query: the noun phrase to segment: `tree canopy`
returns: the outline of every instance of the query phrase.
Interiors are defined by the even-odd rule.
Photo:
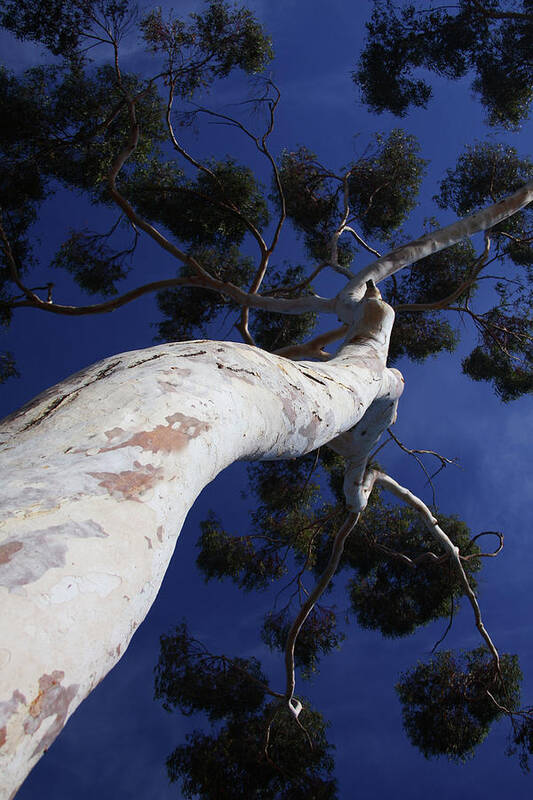
[[[414,134],[397,127],[375,134],[361,154],[328,165],[304,143],[278,148],[275,131],[283,93],[265,71],[273,56],[271,40],[251,11],[216,0],[207,0],[200,11],[181,18],[160,8],[141,13],[128,2],[56,0],[20,4],[6,0],[0,3],[0,24],[22,41],[33,41],[46,50],[43,64],[18,73],[2,68],[0,86],[4,123],[0,130],[0,321],[5,327],[21,312],[78,316],[112,312],[144,295],[156,293],[159,316],[154,323],[158,343],[209,337],[221,322],[246,343],[289,358],[328,360],[348,329],[333,299],[318,294],[339,281],[348,286],[389,253],[399,255],[401,271],[391,270],[379,284],[382,297],[397,312],[388,356],[391,365],[460,350],[463,374],[488,384],[505,403],[533,390],[533,260],[531,204],[478,232],[484,236],[473,240],[461,235],[445,248],[432,247],[420,258],[407,232],[428,164]],[[203,521],[196,562],[206,581],[230,581],[245,592],[279,589],[284,599],[267,608],[259,638],[305,680],[312,677],[328,654],[342,646],[344,613],[361,627],[394,639],[406,636],[436,620],[453,620],[459,606],[471,605],[484,645],[461,653],[442,650],[401,677],[397,687],[407,737],[427,757],[468,758],[497,719],[507,716],[512,722],[511,749],[518,750],[523,767],[533,749],[530,709],[521,707],[517,656],[498,653],[484,628],[477,598],[482,561],[502,549],[502,534],[474,532],[450,509],[391,501],[375,449],[368,466],[376,485],[356,527],[346,540],[332,580],[295,629],[314,586],[329,569],[333,544],[349,511],[342,484],[350,463],[340,452],[324,448],[293,461],[252,463],[247,469],[253,509],[243,529],[233,530],[217,512]],[[168,776],[190,798],[336,798],[333,747],[326,738],[328,724],[304,697],[274,690],[259,659],[212,654],[183,623],[162,637],[154,694],[167,711],[206,715],[211,732],[196,730],[167,757]],[[488,112],[489,124],[514,129],[526,120],[532,92],[530,41],[533,12],[531,1],[464,0],[452,9],[378,1],[354,78],[371,110],[406,116],[411,106],[426,106],[433,90],[411,72],[418,67],[454,80],[474,71],[473,88]],[[533,179],[533,162],[505,139],[467,142],[457,161],[444,172],[423,232],[429,242],[442,228],[442,213],[461,218],[499,204]],[[51,195],[65,192],[87,198],[107,225],[65,229],[49,264],[39,257],[34,226]],[[237,142],[233,151],[205,155],[192,134],[212,122]],[[255,82],[246,102],[230,107],[217,103],[217,93],[232,80],[243,90],[243,73]],[[88,305],[69,303],[61,271],[94,300]],[[0,356],[0,383],[17,375],[15,356],[7,350]],[[126,54],[135,34],[143,39],[142,69]],[[346,608],[339,611],[327,593],[345,583]],[[409,451],[411,456],[436,458],[441,469],[451,460],[430,451]],[[431,526],[444,530],[451,550],[436,541]],[[248,162],[241,155],[244,141],[256,150]],[[484,551],[487,533],[496,537],[495,551]],[[390,431],[388,441],[408,450]],[[473,330],[478,340],[466,355]],[[154,246],[148,261],[144,241]]]
[[[413,76],[413,69],[425,69],[455,81],[474,71],[472,89],[486,108],[489,124],[515,128],[526,120],[533,95],[533,68],[530,51],[533,28],[533,8],[530,0],[511,2],[492,0],[461,0],[457,4],[398,3],[387,0],[375,0],[372,20],[367,24],[368,40],[353,78],[360,86],[365,100],[378,113],[387,110],[404,117],[410,106],[426,106],[433,91],[426,79]]]

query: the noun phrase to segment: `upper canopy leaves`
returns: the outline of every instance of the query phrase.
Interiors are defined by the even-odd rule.
[[[428,7],[425,3],[397,3],[390,0],[375,0],[371,22],[367,24],[368,40],[353,78],[361,87],[364,99],[378,113],[386,110],[403,117],[411,105],[425,107],[432,93],[430,85],[422,78],[412,78],[413,69],[423,68],[452,79],[461,78],[472,68],[477,75],[472,85],[488,112],[489,123],[515,128],[526,118],[533,94],[533,68],[530,51],[533,34],[533,8],[530,0],[510,3],[505,0],[488,0],[481,3],[476,0],[462,0],[453,6]]]

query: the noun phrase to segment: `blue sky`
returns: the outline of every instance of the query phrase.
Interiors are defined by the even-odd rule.
[[[168,785],[163,761],[201,719],[169,715],[153,699],[153,669],[157,660],[159,636],[186,617],[192,631],[215,652],[260,657],[275,682],[281,677],[281,657],[265,650],[258,636],[261,615],[268,607],[262,595],[246,597],[227,584],[205,584],[194,568],[199,521],[222,504],[228,528],[246,525],[247,504],[239,505],[245,467],[236,464],[205,489],[187,520],[160,595],[118,666],[81,706],[18,793],[18,800],[78,798],[162,800],[181,797],[177,787]],[[531,557],[527,540],[530,534],[532,485],[529,442],[533,410],[527,398],[504,407],[486,384],[475,384],[460,373],[460,352],[420,364],[399,363],[407,385],[400,403],[396,434],[409,446],[433,449],[459,459],[461,468],[448,467],[437,479],[438,502],[443,512],[462,517],[474,531],[503,530],[506,547],[499,559],[487,560],[481,581],[480,598],[487,626],[501,651],[519,653],[524,673],[524,700],[533,698],[533,657],[530,633]],[[521,773],[516,760],[504,757],[507,723],[497,727],[473,760],[462,766],[424,759],[403,736],[399,704],[393,688],[400,672],[426,657],[447,623],[440,621],[404,641],[382,640],[377,634],[359,631],[352,620],[342,650],[324,660],[320,675],[299,688],[331,722],[330,739],[335,743],[339,798],[444,798],[452,794],[477,800],[507,795],[519,800],[531,797],[530,779]],[[341,0],[265,0],[249,3],[273,37],[276,57],[271,70],[283,96],[272,145],[274,153],[304,143],[335,170],[366,149],[373,131],[386,131],[400,123],[389,115],[371,116],[360,103],[350,78],[371,6],[369,2],[348,3]],[[153,298],[145,298],[111,315],[66,320],[22,309],[1,347],[15,350],[22,377],[1,387],[0,410],[5,413],[69,374],[107,355],[152,345],[157,314]],[[422,155],[430,161],[419,207],[406,227],[413,236],[420,234],[423,219],[437,212],[431,200],[444,169],[452,165],[467,142],[487,136],[481,107],[471,96],[468,81],[452,85],[438,79],[429,109],[411,114],[400,124],[420,138]],[[82,200],[59,193],[47,202],[37,227],[38,253],[45,265],[60,237],[58,218],[71,227],[98,224],[97,212]],[[423,477],[410,459],[387,446],[383,460],[393,477],[431,501]],[[230,147],[240,159],[247,157],[243,144],[212,127],[196,144],[200,152],[220,154]],[[480,643],[469,610],[465,606],[448,638],[447,647],[472,648]],[[36,51],[8,44],[4,51],[14,68],[32,62]],[[150,260],[150,278],[165,277],[176,269],[164,256]],[[59,286],[64,301],[88,302],[65,278]],[[528,153],[529,125],[511,140],[523,155]],[[229,90],[222,86],[207,99],[215,105],[230,100]],[[198,2],[174,2],[178,14],[196,9]],[[288,258],[301,253],[290,238],[284,244]],[[131,63],[139,62],[139,52],[131,48]],[[340,590],[335,596],[340,610],[345,606]],[[235,497],[235,507],[228,510],[227,497]]]

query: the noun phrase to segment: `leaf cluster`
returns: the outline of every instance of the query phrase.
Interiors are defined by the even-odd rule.
[[[402,675],[396,687],[402,707],[403,723],[408,738],[428,759],[444,755],[453,761],[462,762],[473,756],[474,750],[486,737],[493,722],[502,716],[501,705],[511,711],[519,707],[519,688],[522,676],[516,655],[503,654],[500,658],[501,678],[498,673],[493,659],[487,650],[482,647],[471,651],[456,654],[451,651],[440,652],[429,661]]]
[[[153,158],[137,170],[124,184],[124,189],[137,210],[149,221],[162,223],[178,240],[196,246],[216,246],[221,254],[228,247],[241,244],[250,223],[259,230],[268,223],[268,210],[261,190],[251,170],[238,164],[231,158],[219,161],[212,161],[193,180],[187,179],[174,161],[162,161],[158,158]]]
[[[274,580],[287,573],[286,559],[292,548],[300,554],[306,553],[312,533],[312,526],[305,512],[310,510],[318,492],[318,485],[309,478],[317,455],[309,454],[301,459],[253,463],[248,469],[250,485],[258,504],[250,516],[250,533],[238,536],[234,536],[224,530],[220,521],[213,516],[202,524],[202,534],[198,542],[200,553],[196,563],[206,579],[229,577],[240,587],[247,590],[265,588]]]
[[[447,558],[419,558],[426,553],[434,552],[435,546],[434,540],[417,513],[407,507],[391,509],[378,500],[365,513],[358,531],[354,531],[346,557],[356,574],[349,584],[351,608],[362,628],[379,629],[384,636],[393,637],[409,635],[417,628],[439,618],[449,616],[464,590],[459,576]],[[470,533],[466,525],[455,517],[448,517],[438,514],[439,523],[462,554],[475,555],[479,550],[471,541]],[[463,565],[471,586],[475,589],[476,583],[474,575],[481,567],[480,559],[470,558]],[[409,564],[400,554],[415,562]]]
[[[415,206],[426,163],[419,155],[420,147],[415,137],[396,127],[388,135],[376,134],[376,151],[372,156],[360,159],[351,169],[348,183],[350,204],[364,234],[386,240],[401,226]]]
[[[266,35],[249,10],[235,7],[221,0],[211,0],[202,14],[192,13],[187,21],[174,17],[172,11],[165,19],[161,8],[155,8],[141,20],[141,28],[145,42],[153,53],[162,54],[166,61],[165,67],[174,91],[183,97],[191,97],[199,88],[207,88],[217,79],[227,77],[233,69],[238,68],[249,74],[261,72],[273,56],[270,38]]]
[[[279,172],[284,198],[287,217],[291,220],[295,228],[303,237],[306,249],[310,257],[319,262],[331,259],[330,242],[339,221],[339,201],[342,187],[338,177],[319,163],[315,154],[303,145],[293,151],[285,151],[282,155]],[[348,266],[352,260],[355,252],[351,245],[343,241],[339,245],[338,259],[340,266]],[[274,193],[273,200],[279,204],[279,197]]]
[[[182,623],[170,633],[160,637],[160,655],[155,671],[155,699],[161,700],[164,708],[170,712],[177,708],[187,716],[199,711],[205,712],[211,722],[228,716],[244,717],[257,711],[265,699],[266,678],[263,674],[257,659],[228,658],[224,656],[213,656],[196,640],[189,633],[186,624]]]
[[[97,35],[101,37],[105,34],[105,27],[117,34],[131,18],[131,3],[127,0],[29,0],[21,4],[15,0],[3,0],[0,4],[0,25],[12,32],[21,40],[29,40],[43,44],[53,55],[75,60],[79,58],[82,45]]]
[[[360,87],[365,102],[378,114],[386,110],[404,117],[411,106],[425,107],[433,92],[425,78],[413,76],[413,71],[425,69],[453,80],[459,79],[472,69],[476,76],[472,85],[487,110],[490,124],[516,128],[526,118],[533,95],[533,74],[529,51],[533,27],[533,16],[530,0],[513,3],[504,1],[479,3],[474,0],[462,0],[454,6],[427,7],[426,3],[403,2],[399,3],[388,0],[375,0],[371,21],[367,25],[367,42],[352,78]],[[511,8],[513,13],[505,15]]]
[[[168,289],[157,293],[157,304],[164,317],[157,325],[157,341],[180,341],[206,337],[208,330],[208,326],[222,309],[235,310],[238,306],[217,292],[201,288],[184,287]],[[245,284],[251,280],[254,268],[252,259],[241,256],[238,247],[230,246],[223,254],[215,247],[206,247],[190,248],[189,255],[196,259],[212,276],[222,281],[238,285]],[[190,277],[193,271],[191,267],[184,266],[180,271],[179,276],[185,278]]]
[[[508,314],[498,306],[479,316],[480,343],[462,363],[463,372],[477,381],[490,381],[493,385],[497,395],[505,402],[516,399],[533,391],[533,321],[529,306],[523,315]]]
[[[395,363],[401,356],[406,356],[417,362],[443,351],[454,352],[458,342],[458,333],[439,310],[408,309],[401,306],[433,303],[445,300],[466,280],[476,260],[474,248],[469,241],[462,241],[446,249],[418,261],[392,281],[386,283],[383,293],[384,299],[398,309],[389,347],[389,363]],[[469,297],[474,291],[475,286],[469,285],[468,290]],[[460,295],[455,301],[462,300]]]
[[[339,649],[345,635],[337,629],[337,615],[334,609],[316,605],[309,614],[299,634],[295,644],[294,659],[295,666],[301,669],[302,677],[309,678],[317,669],[320,656],[326,655],[335,649]],[[270,612],[266,617],[261,630],[261,637],[264,643],[272,650],[285,651],[287,639],[293,621],[287,607],[279,612]]]
[[[180,782],[185,798],[201,797],[205,800],[262,798],[270,800],[306,799],[333,800],[337,797],[335,780],[330,777],[333,768],[332,749],[325,736],[326,726],[321,714],[306,705],[300,716],[302,725],[298,726],[283,701],[267,702],[266,681],[257,660],[214,656],[190,635],[183,623],[167,636],[161,637],[161,650],[156,672],[155,695],[169,711],[178,708],[187,715],[202,710],[213,724],[218,721],[224,723],[208,734],[197,731],[187,735],[185,744],[178,746],[167,759],[167,770],[171,782]]]

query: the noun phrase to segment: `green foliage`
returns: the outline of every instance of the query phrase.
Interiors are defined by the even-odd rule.
[[[112,249],[106,242],[107,237],[86,230],[82,231],[71,231],[70,235],[61,246],[52,263],[54,267],[67,269],[81,288],[92,294],[101,294],[109,296],[117,293],[116,282],[122,280],[127,276],[129,269],[126,263],[131,254],[131,250],[118,252]]]
[[[337,630],[337,616],[335,610],[316,605],[309,614],[296,640],[294,658],[295,666],[301,668],[303,678],[309,678],[317,669],[320,654],[325,655],[335,649],[339,648],[346,635]],[[293,621],[288,609],[286,608],[279,612],[271,612],[266,617],[261,630],[261,637],[271,650],[275,649],[284,652],[288,635]]]
[[[349,168],[348,190],[351,210],[364,234],[387,239],[401,225],[415,205],[425,163],[418,155],[419,147],[414,137],[399,129],[393,129],[388,136],[376,135],[375,152],[370,156],[361,158]],[[318,162],[314,153],[302,146],[296,151],[284,153],[281,161],[280,172],[288,216],[297,230],[303,234],[306,247],[311,257],[318,261],[330,259],[329,243],[342,215],[343,189],[342,180]],[[338,242],[338,259],[341,266],[349,266],[355,254],[354,246],[344,238]]]
[[[287,216],[292,222],[296,230],[303,235],[307,251],[312,258],[318,261],[331,259],[330,240],[338,224],[338,205],[341,192],[341,185],[338,179],[318,162],[315,154],[305,147],[301,146],[295,151],[285,151],[282,156],[279,171],[284,195]],[[355,252],[350,244],[342,240],[339,244],[338,261],[343,266],[348,266],[352,260]],[[279,197],[274,193],[273,200],[279,203]]]
[[[386,136],[380,134],[376,135],[376,152],[372,156],[360,159],[352,169],[349,180],[349,192],[350,204],[365,234],[387,239],[399,228],[416,205],[416,201],[426,162],[419,155],[419,145],[415,137],[400,129],[394,129]]]
[[[212,515],[202,526],[202,534],[198,542],[199,552],[197,564],[207,580],[214,578],[229,577],[243,589],[262,589],[287,572],[286,561],[288,551],[292,548],[300,554],[305,553],[312,533],[312,525],[305,515],[318,491],[317,485],[309,480],[315,457],[314,453],[303,458],[289,461],[263,462],[250,465],[248,469],[251,487],[259,506],[251,513],[251,533],[235,537],[224,531],[219,520]]]
[[[250,74],[262,71],[273,56],[270,38],[266,36],[250,11],[244,8],[232,7],[221,0],[211,0],[202,14],[191,14],[189,23],[174,17],[172,13],[165,19],[161,8],[155,8],[142,20],[141,25],[145,41],[152,52],[163,54],[166,58],[166,65],[175,89],[182,97],[191,97],[197,89],[211,85],[218,78],[227,77],[232,70],[238,67]]]
[[[435,541],[418,515],[409,507],[389,508],[378,498],[366,510],[359,525],[351,535],[345,550],[345,563],[355,570],[355,576],[350,582],[349,587],[352,610],[362,628],[379,629],[384,636],[393,637],[409,635],[417,628],[441,617],[450,616],[452,605],[464,592],[460,579],[448,558],[444,557],[441,561],[428,557],[414,564],[406,562],[402,555],[413,561],[424,554],[435,550]],[[470,540],[470,534],[466,525],[456,518],[438,514],[439,523],[463,555],[475,555],[479,550]],[[472,588],[477,585],[473,574],[481,568],[480,559],[472,558],[462,563]]]
[[[445,249],[427,256],[400,273],[393,285],[387,287],[386,296],[391,304],[410,304],[433,303],[445,299],[451,294],[467,279],[476,260],[475,250],[470,240],[464,240]],[[471,285],[468,290],[471,296],[472,292]]]
[[[513,719],[513,731],[511,735],[507,755],[513,755],[518,752],[519,762],[521,767],[524,772],[529,772],[529,756],[533,754],[533,709],[528,709],[524,715],[522,715],[517,719]]]
[[[469,241],[463,241],[451,247],[427,257],[414,264],[385,286],[383,293],[384,299],[398,309],[389,349],[389,364],[395,363],[402,355],[419,362],[431,355],[444,351],[452,352],[457,346],[458,334],[441,312],[421,309],[403,310],[401,305],[425,304],[443,301],[459,288],[467,279],[476,260],[474,248]],[[469,297],[475,292],[476,286],[471,284],[467,290]],[[455,299],[457,303],[465,296],[466,291]]]
[[[20,272],[31,264],[31,250],[27,237],[28,230],[35,220],[38,208],[47,195],[57,187],[57,181],[77,190],[87,190],[94,202],[107,202],[104,182],[114,160],[129,137],[130,123],[124,102],[123,89],[136,93],[143,85],[141,79],[133,75],[122,75],[122,88],[117,83],[113,69],[104,66],[90,72],[77,64],[64,67],[54,66],[33,68],[17,79],[4,70],[0,71],[0,95],[5,119],[0,136],[0,205],[3,209],[2,223]],[[145,96],[138,101],[138,112],[144,120],[138,146],[129,163],[132,167],[141,163],[162,138],[161,106],[154,89],[148,89]],[[103,279],[101,292],[109,291],[108,273],[116,273],[116,260],[110,255],[111,263],[104,265],[105,255],[102,250],[94,256]],[[98,275],[90,278],[86,273],[80,285],[98,292]],[[80,233],[75,243],[70,241],[70,249],[78,255],[84,238]],[[66,267],[68,244],[57,262]],[[74,263],[68,268],[76,274],[80,270]]]
[[[177,747],[167,760],[168,775],[172,782],[180,782],[184,797],[199,797],[205,800],[248,800],[253,797],[268,800],[336,800],[336,782],[331,776],[333,765],[331,746],[325,737],[326,725],[321,714],[306,705],[300,715],[301,725],[297,724],[283,700],[266,703],[266,680],[256,659],[229,658],[213,655],[191,636],[183,623],[167,636],[161,637],[160,657],[156,668],[155,695],[169,711],[178,708],[187,715],[200,711],[205,712],[211,723],[222,720],[224,724],[209,735],[196,731],[186,736],[186,744]]]
[[[494,203],[517,190],[533,177],[533,162],[528,158],[520,158],[515,148],[509,145],[490,142],[468,145],[458,160],[455,169],[447,169],[445,178],[440,184],[440,194],[435,198],[440,207],[452,209],[460,218],[488,204]],[[510,219],[514,220],[522,215],[515,215]]]
[[[459,216],[464,216],[491,203],[495,203],[518,189],[533,178],[533,162],[528,158],[520,158],[515,148],[509,145],[490,143],[477,143],[466,148],[465,152],[459,157],[456,168],[447,170],[445,179],[441,182],[440,193],[435,199],[441,208],[450,208]],[[533,266],[533,248],[531,244],[531,205],[495,226],[491,230],[491,236],[496,240],[499,253],[508,257],[517,265],[526,266]]]
[[[360,87],[365,101],[377,114],[387,110],[399,116],[405,116],[410,106],[426,106],[432,94],[431,86],[423,78],[414,78],[411,73],[418,68],[429,70],[453,80],[463,77],[470,69],[477,75],[472,85],[488,112],[489,123],[515,128],[526,118],[533,94],[533,75],[530,56],[533,20],[530,0],[512,4],[514,18],[498,17],[499,10],[506,11],[511,4],[505,1],[479,3],[474,0],[462,0],[454,6],[427,7],[427,3],[396,3],[389,0],[375,0],[371,22],[367,24],[368,39],[353,77]]]
[[[219,519],[211,514],[201,525],[202,533],[196,545],[201,549],[196,562],[206,581],[228,577],[242,589],[250,591],[264,589],[274,580],[286,573],[286,568],[279,552],[279,547],[273,546],[266,542],[258,547],[252,536],[233,536],[224,530]]]
[[[389,365],[396,363],[400,357],[405,356],[416,362],[422,362],[427,358],[443,351],[452,352],[456,349],[458,341],[457,331],[437,312],[422,312],[418,311],[410,313],[401,311],[396,318],[391,337],[388,361]]]
[[[43,44],[55,56],[74,57],[86,32],[89,33],[97,20],[107,20],[116,30],[127,20],[130,15],[128,10],[131,4],[126,0],[59,0],[32,0],[20,3],[15,0],[1,0],[0,5],[0,25],[13,32],[19,39],[32,40]]]
[[[507,402],[533,390],[533,350],[532,346],[533,322],[531,318],[531,288],[533,257],[531,242],[531,208],[527,207],[521,212],[491,229],[491,237],[495,239],[498,255],[507,257],[522,270],[518,279],[510,282],[504,279],[495,286],[500,298],[498,306],[475,317],[479,333],[479,344],[463,362],[463,371],[475,380],[491,381],[498,395]],[[505,145],[479,143],[466,149],[454,170],[448,170],[437,201],[441,207],[453,209],[458,215],[465,215],[491,202],[496,202],[531,179],[533,175],[533,162],[519,157],[515,148]]]
[[[223,161],[211,161],[208,166],[209,173],[202,171],[195,180],[187,180],[174,161],[167,162],[154,158],[137,170],[127,182],[126,188],[128,196],[139,212],[152,222],[160,222],[179,240],[197,247],[213,246],[218,248],[221,253],[232,245],[240,245],[248,229],[245,218],[253,225],[260,229],[268,223],[267,207],[259,186],[249,168],[238,166],[233,159],[228,158]]]
[[[529,311],[527,316],[510,315],[496,307],[480,316],[482,323],[480,330],[480,343],[462,363],[463,372],[475,380],[491,381],[497,394],[505,403],[533,391],[533,320]]]
[[[325,736],[326,725],[319,713],[307,707],[300,713],[301,722],[310,735],[313,745],[312,749],[304,731],[297,725],[287,709],[271,703],[255,715],[243,721],[231,719],[217,734],[207,735],[197,731],[187,736],[187,743],[176,748],[167,760],[167,769],[171,782],[180,782],[184,797],[209,800],[333,800],[337,797],[336,782],[331,776],[333,762],[330,752],[332,748]],[[268,754],[265,754],[265,735],[271,719]]]
[[[157,324],[159,341],[179,341],[206,337],[208,325],[224,307],[234,310],[237,306],[216,292],[200,288],[185,287],[165,290],[158,293],[157,298],[158,306],[165,318]],[[189,249],[189,254],[194,257],[214,278],[237,285],[246,285],[251,279],[254,269],[254,264],[251,258],[241,256],[237,247],[231,246],[221,252],[213,247],[201,247]],[[183,266],[179,276],[185,279],[193,274],[193,269]]]
[[[522,676],[516,655],[502,654],[500,661],[502,681],[498,675],[493,659],[487,650],[482,647],[477,649],[457,655],[450,651],[440,652],[427,663],[420,663],[413,671],[403,674],[396,687],[402,706],[404,728],[411,742],[428,758],[446,755],[450,760],[461,762],[472,756],[476,747],[485,739],[493,722],[503,715],[496,703],[512,711],[519,706],[519,688]],[[489,697],[489,691],[497,703]]]
[[[15,361],[11,352],[0,352],[0,385],[11,377],[17,377],[19,374],[15,365]]]
[[[164,708],[170,712],[177,709],[187,716],[199,711],[205,712],[211,722],[229,716],[237,718],[254,714],[264,703],[266,679],[256,659],[229,658],[211,655],[202,645],[189,634],[186,624],[182,623],[169,634],[160,637],[160,655],[155,671],[155,698],[161,701]]]

